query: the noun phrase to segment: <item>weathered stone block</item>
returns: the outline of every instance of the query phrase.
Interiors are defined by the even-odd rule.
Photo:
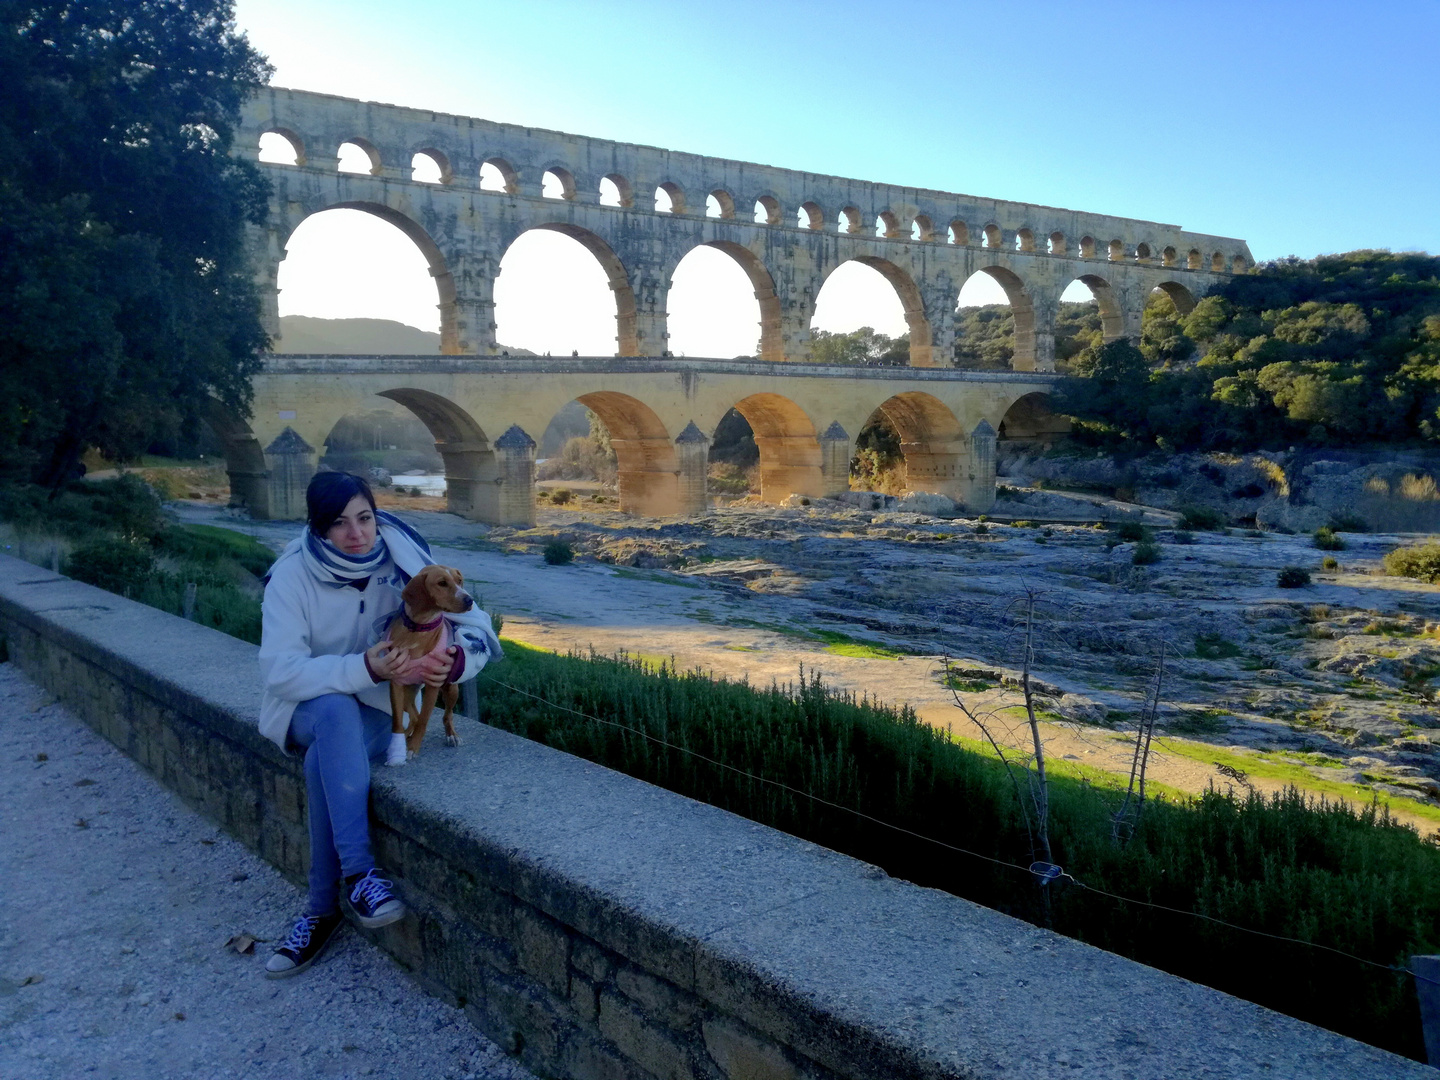
[[[559,1075],[594,1080],[637,1080],[637,1073],[634,1065],[605,1043],[583,1031],[576,1031],[565,1043],[557,1071]]]
[[[584,936],[576,936],[572,938],[571,953],[571,966],[596,983],[604,983],[612,977],[618,964],[624,962],[619,957]]]
[[[651,1022],[620,995],[610,991],[600,993],[598,1023],[600,1032],[627,1058],[637,1063],[660,1080],[691,1080],[696,1074],[688,1049],[679,1042],[669,1030]]]
[[[572,971],[570,976],[568,1000],[575,1017],[582,1025],[593,1026],[597,1024],[599,1008],[599,986],[583,975]]]
[[[618,990],[638,1006],[645,1015],[660,1019],[669,1026],[678,1030],[688,1029],[701,1012],[701,1004],[698,998],[633,966],[624,966],[616,972],[614,981]]]
[[[302,824],[306,821],[306,800],[303,780],[291,774],[277,774],[273,780],[273,794],[271,804],[275,813],[287,821]]]
[[[487,1035],[509,1053],[516,1054],[531,1067],[543,1073],[553,1073],[559,1061],[562,1042],[573,1029],[573,1025],[556,1009],[553,998],[527,980],[496,973],[486,980],[484,1000],[472,1006],[467,1006],[467,1012]]]
[[[722,1019],[710,1019],[703,1024],[704,1041],[711,1057],[729,1080],[802,1080],[802,1073],[777,1045],[738,1023]]]
[[[562,996],[568,993],[570,938],[562,925],[526,905],[517,905],[513,915],[514,937],[518,962],[522,970],[533,976],[549,990]]]

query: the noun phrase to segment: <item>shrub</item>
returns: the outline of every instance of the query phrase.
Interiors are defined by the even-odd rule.
[[[1081,888],[1038,890],[1029,875],[965,856],[937,857],[935,847],[798,795],[800,791],[988,857],[1026,864],[1031,850],[1010,782],[997,763],[918,719],[910,709],[881,706],[828,690],[816,679],[765,689],[624,658],[557,656],[517,644],[509,648],[502,686],[482,673],[477,683],[489,723],[856,857],[923,886],[938,888],[1401,1053],[1422,1054],[1410,979],[1313,949],[1264,939],[1189,917],[1113,902]],[[1140,826],[1124,846],[1111,840],[1117,793],[1055,771],[1050,786],[1054,861],[1093,887],[1356,953],[1384,965],[1440,946],[1440,851],[1372,806],[1360,809],[1308,800],[1298,792],[1237,797],[1214,791],[1183,803],[1149,799]],[[652,740],[689,748],[709,762]]]
[[[1387,574],[1419,579],[1435,584],[1440,583],[1440,543],[1432,542],[1422,545],[1397,548],[1384,555],[1383,566]]]
[[[212,567],[232,562],[255,577],[262,577],[275,561],[276,553],[255,539],[229,529],[203,525],[170,526],[155,538],[152,545],[157,553]]]
[[[1161,549],[1159,545],[1149,540],[1143,540],[1137,544],[1132,553],[1132,565],[1148,565],[1158,562],[1161,557]]]
[[[1137,521],[1123,521],[1113,527],[1115,537],[1122,542],[1141,542],[1153,540],[1153,530]]]
[[[543,558],[546,563],[552,565],[565,565],[571,563],[574,557],[573,545],[568,541],[557,539],[547,543],[543,550]]]
[[[1343,512],[1332,516],[1330,527],[1337,532],[1344,532],[1363,533],[1368,531],[1368,522],[1353,513]]]
[[[1332,551],[1345,550],[1348,546],[1343,538],[1336,535],[1333,529],[1327,526],[1317,529],[1313,535],[1313,546],[1321,550]]]
[[[1338,561],[1332,556],[1327,556],[1322,559],[1322,569],[1329,571],[1333,571],[1338,570],[1339,566]]]
[[[572,501],[574,497],[573,493],[567,488],[556,488],[551,492],[550,499],[553,504],[560,505],[564,505]]]
[[[118,533],[145,541],[165,529],[166,523],[160,498],[151,486],[131,473],[114,479],[102,481],[76,481],[67,485],[52,499],[47,489],[34,485],[8,485],[0,489],[0,519],[13,523],[22,530],[42,531],[85,542],[94,539],[97,533]]]
[[[1181,508],[1181,523],[1182,527],[1189,530],[1206,531],[1216,531],[1224,527],[1226,523],[1226,516],[1221,511],[1206,507],[1187,506]]]
[[[1212,632],[1203,632],[1197,634],[1195,638],[1195,654],[1197,658],[1206,659],[1226,659],[1238,656],[1241,651],[1239,646],[1225,638],[1221,634]]]
[[[1278,571],[1277,584],[1279,588],[1297,588],[1309,585],[1312,581],[1309,571],[1301,567],[1287,566]]]
[[[1177,529],[1172,535],[1172,541],[1177,544],[1184,545],[1190,545],[1194,543],[1195,539],[1193,533],[1184,529]]]
[[[68,576],[109,591],[122,594],[136,588],[152,576],[155,566],[155,557],[149,546],[131,539],[105,538],[93,540],[76,548],[65,561],[63,571]]]
[[[718,461],[709,463],[707,471],[707,488],[713,494],[741,496],[759,491],[758,467],[747,468],[729,462]]]
[[[982,521],[976,524],[972,528],[972,533],[978,535],[988,534],[989,530],[989,526]]]

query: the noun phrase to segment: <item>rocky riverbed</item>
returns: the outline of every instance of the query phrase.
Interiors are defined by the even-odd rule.
[[[929,721],[975,737],[954,706],[940,657],[950,657],[951,681],[971,706],[989,711],[1007,741],[1021,740],[1014,718],[1027,597],[1034,597],[1034,676],[1043,718],[1060,756],[1110,772],[1129,768],[1125,746],[1163,654],[1159,713],[1163,738],[1151,777],[1187,791],[1236,781],[1270,791],[1293,781],[1356,802],[1381,791],[1428,833],[1440,822],[1440,717],[1433,697],[1440,684],[1440,588],[1382,574],[1381,557],[1416,536],[1351,533],[1330,571],[1308,536],[1241,530],[1186,533],[1165,526],[1174,516],[1150,513],[1159,561],[1136,566],[1135,546],[1099,525],[988,521],[863,508],[820,500],[797,506],[735,505],[696,520],[636,520],[617,514],[612,505],[584,501],[542,510],[535,529],[484,527],[439,512],[407,514],[447,558],[475,580],[488,608],[505,612],[507,635],[549,647],[627,651],[766,682],[792,678],[802,663],[833,684],[912,706]],[[179,503],[185,519],[230,525],[276,543],[295,532],[291,524],[250,522],[232,512]],[[557,537],[573,544],[576,563],[549,567],[538,556]],[[1309,586],[1280,589],[1276,574],[1287,565],[1309,570]],[[1116,517],[1126,509],[1102,499],[1097,511]]]

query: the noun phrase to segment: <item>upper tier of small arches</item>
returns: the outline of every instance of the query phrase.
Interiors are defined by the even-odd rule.
[[[467,187],[503,195],[537,197],[687,216],[751,222],[764,226],[877,237],[893,241],[1005,250],[1031,254],[1145,264],[1197,271],[1245,273],[1252,265],[1244,252],[1159,247],[1147,240],[1082,236],[1077,241],[1061,231],[1045,232],[1026,223],[1004,224],[995,220],[968,222],[959,216],[948,220],[916,210],[893,207],[879,210],[873,220],[856,204],[827,209],[816,199],[799,200],[791,211],[773,191],[738,193],[721,184],[690,191],[671,179],[657,183],[651,199],[642,199],[630,179],[614,171],[587,182],[563,162],[549,162],[538,168],[521,168],[503,156],[485,156],[472,176],[453,169],[450,156],[432,145],[415,149],[404,166],[386,162],[376,146],[357,136],[339,145],[334,160],[338,171],[448,186]],[[265,163],[323,168],[318,158],[312,167],[304,141],[291,129],[272,127],[259,135],[259,159]]]

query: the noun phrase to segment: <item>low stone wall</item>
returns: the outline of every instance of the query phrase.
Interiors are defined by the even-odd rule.
[[[897,881],[860,862],[514,736],[462,719],[462,748],[432,744],[405,770],[377,770],[372,804],[377,853],[415,913],[375,936],[429,991],[463,1006],[476,1025],[542,1075],[564,1077],[747,1080],[1078,1077],[1141,1080],[1435,1077],[1426,1067],[1053,934],[946,894]],[[0,626],[12,661],[168,786],[299,882],[308,858],[302,771],[255,731],[259,679],[253,646],[0,555]]]

